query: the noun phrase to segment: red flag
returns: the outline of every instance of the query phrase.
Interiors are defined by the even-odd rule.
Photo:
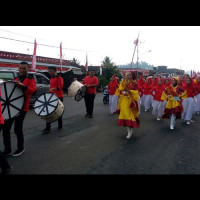
[[[36,38],[34,44],[34,49],[33,53],[32,64],[30,72],[31,71],[35,71],[36,67],[36,49],[37,47]]]
[[[138,37],[134,42],[135,46],[139,45],[138,44],[138,40],[139,42]]]
[[[62,41],[60,44],[60,71],[62,71]]]
[[[87,54],[86,55],[86,59],[85,70],[88,71],[88,65]]]

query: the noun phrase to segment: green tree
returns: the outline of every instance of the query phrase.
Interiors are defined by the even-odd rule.
[[[112,63],[110,58],[106,56],[102,62],[102,75],[100,75],[100,69],[97,73],[96,76],[97,76],[99,80],[99,84],[98,88],[102,88],[101,89],[108,85],[109,81],[110,83],[110,77],[111,79],[112,75],[114,75],[120,79],[123,77],[121,75],[119,69],[113,62]]]

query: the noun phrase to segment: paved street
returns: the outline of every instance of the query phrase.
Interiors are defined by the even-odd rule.
[[[174,131],[169,129],[169,120],[165,119],[158,122],[156,121],[150,111],[144,112],[143,106],[141,107],[140,122],[140,129],[134,129],[134,136],[129,140],[124,139],[127,133],[126,128],[116,126],[118,115],[109,115],[108,105],[103,105],[103,93],[98,93],[95,99],[94,114],[94,118],[90,119],[85,117],[85,107],[83,98],[79,103],[75,101],[70,97],[64,96],[65,111],[63,117],[63,129],[58,131],[57,128],[57,122],[52,123],[52,131],[48,134],[42,134],[41,131],[45,126],[45,122],[38,117],[31,108],[27,115],[24,124],[25,146],[26,151],[20,157],[6,157],[12,168],[11,174],[200,174],[200,116],[195,115],[193,120],[196,121],[190,125],[185,125],[182,120],[177,120]],[[16,137],[12,129],[11,137],[13,152],[16,148]],[[3,150],[2,134],[0,134],[0,148]]]

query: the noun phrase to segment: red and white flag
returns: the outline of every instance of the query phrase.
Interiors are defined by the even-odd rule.
[[[139,41],[138,38],[134,41],[135,46],[137,46]]]
[[[103,65],[101,65],[100,68],[100,75],[102,75],[102,71]]]
[[[60,44],[60,73],[62,70],[62,41]]]
[[[36,40],[35,38],[34,47],[33,55],[32,62],[31,71],[35,71],[36,67],[36,51],[37,45]]]
[[[88,71],[88,64],[87,53],[86,55],[86,59],[85,70]]]

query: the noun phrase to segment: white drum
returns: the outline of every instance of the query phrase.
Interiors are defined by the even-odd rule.
[[[78,81],[76,80],[74,81],[73,81],[68,89],[68,95],[72,97],[74,99],[76,100],[74,101],[79,101],[84,97],[87,87]]]
[[[4,120],[8,120],[13,118],[18,115],[21,110],[23,109],[25,101],[25,94],[22,88],[18,86],[17,85],[14,81],[7,81],[5,82],[1,82],[1,110]]]
[[[58,120],[58,118],[62,116],[64,112],[64,105],[57,96],[56,94],[49,92],[48,92],[39,96],[35,101],[33,106],[34,112],[44,120],[44,121],[49,122],[53,122],[57,120]]]

